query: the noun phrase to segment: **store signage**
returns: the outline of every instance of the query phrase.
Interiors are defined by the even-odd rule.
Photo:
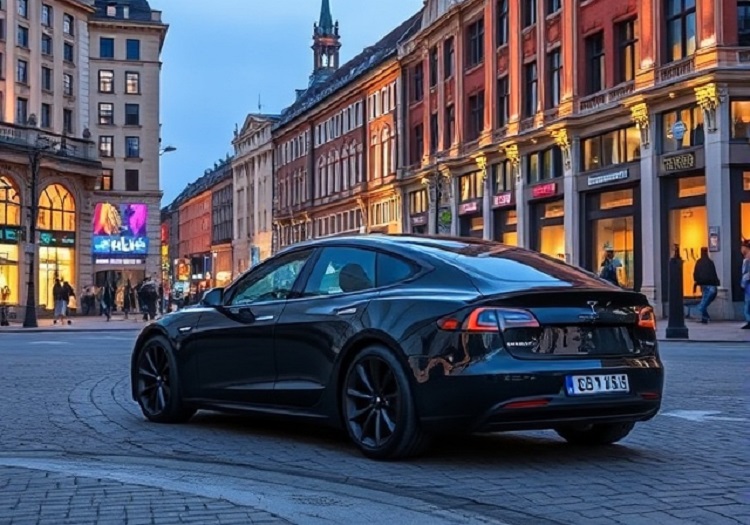
[[[684,122],[677,120],[672,126],[671,131],[672,135],[676,141],[681,142],[683,139],[687,130],[687,127]]]
[[[493,196],[493,206],[496,207],[509,206],[512,202],[512,192],[506,192]]]
[[[540,198],[552,196],[557,193],[557,183],[547,183],[534,186],[532,189],[532,198]]]
[[[592,186],[610,183],[630,178],[629,177],[629,170],[625,169],[617,172],[604,174],[600,175],[592,175],[588,177],[588,185]]]
[[[21,238],[21,232],[20,228],[5,226],[7,227],[0,227],[0,244],[18,244]]]
[[[413,216],[411,218],[411,224],[414,226],[418,226],[425,225],[427,222],[427,216],[423,214],[419,215]]]
[[[177,280],[180,281],[186,282],[190,280],[190,261],[179,259],[175,261],[176,268]]]
[[[149,241],[147,237],[106,236],[105,236],[93,236],[93,253],[96,255],[101,255],[118,256],[147,255],[148,251]]]
[[[463,215],[467,214],[476,213],[479,209],[479,205],[478,201],[474,201],[470,202],[467,202],[459,205],[459,215]]]
[[[121,204],[117,205],[107,202],[96,203],[93,219],[93,228],[92,251],[95,256],[107,256],[111,258],[118,258],[137,255],[147,255],[149,244],[146,228],[148,216],[148,206],[144,204]]]
[[[691,152],[681,154],[668,157],[662,159],[662,168],[664,172],[673,172],[694,169],[696,165],[696,160],[695,153]]]
[[[709,229],[709,252],[720,252],[720,226],[710,226]]]
[[[74,248],[76,243],[76,232],[39,231],[39,244],[46,247],[69,248]]]

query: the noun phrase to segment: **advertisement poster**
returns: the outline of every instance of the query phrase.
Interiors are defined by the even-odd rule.
[[[93,221],[93,251],[95,255],[119,256],[146,255],[148,251],[147,222],[148,216],[148,206],[144,204],[122,204],[118,206],[110,203],[105,202],[96,204]]]

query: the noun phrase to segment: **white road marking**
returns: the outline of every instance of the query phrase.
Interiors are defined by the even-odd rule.
[[[697,422],[723,421],[728,422],[742,422],[747,421],[747,418],[736,417],[720,416],[721,411],[680,410],[672,411],[663,413],[661,414],[665,416],[674,417],[690,421]]]

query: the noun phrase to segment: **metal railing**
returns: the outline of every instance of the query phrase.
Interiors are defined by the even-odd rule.
[[[94,143],[88,140],[43,131],[36,128],[6,123],[0,123],[0,145],[7,144],[16,146],[34,148],[45,147],[50,155],[56,155],[62,157],[70,157],[74,159],[91,160],[98,160],[98,153],[94,147]]]

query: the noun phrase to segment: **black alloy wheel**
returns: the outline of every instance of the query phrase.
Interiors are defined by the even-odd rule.
[[[151,421],[165,423],[176,423],[188,421],[194,414],[195,410],[184,406],[180,395],[179,380],[173,358],[168,341],[161,336],[152,338],[145,342],[138,356],[135,373],[137,400],[145,417]]]
[[[414,456],[423,450],[427,443],[427,439],[419,426],[410,385],[401,365],[390,350],[380,347],[370,347],[356,356],[348,368],[342,388],[342,411],[345,425],[350,437],[365,455],[374,459],[394,459]]]
[[[611,445],[625,438],[631,432],[635,425],[633,422],[624,422],[620,423],[596,424],[580,426],[562,427],[555,430],[560,436],[573,445],[584,446],[602,446]]]

